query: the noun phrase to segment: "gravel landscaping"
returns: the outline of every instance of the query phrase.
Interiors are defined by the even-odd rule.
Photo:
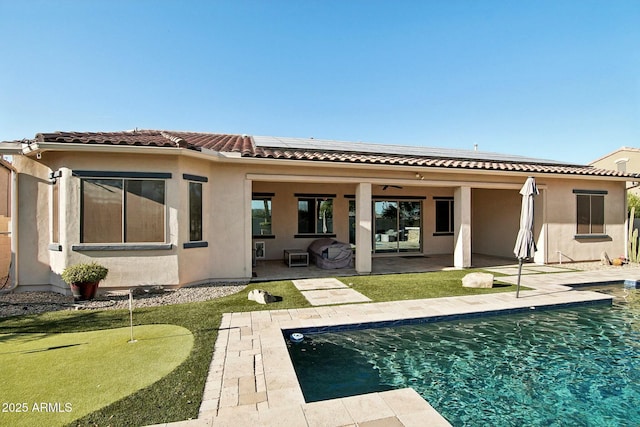
[[[101,295],[90,301],[74,302],[73,297],[51,292],[13,292],[11,293],[0,293],[0,318],[19,315],[36,314],[51,311],[69,310],[124,309],[129,307],[129,293]],[[149,289],[134,294],[133,303],[134,308],[186,303],[209,300],[237,293],[245,288],[246,284],[235,283],[219,283],[182,288],[175,290]]]

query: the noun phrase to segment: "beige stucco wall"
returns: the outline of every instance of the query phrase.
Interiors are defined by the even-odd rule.
[[[69,154],[44,151],[40,160],[17,156],[14,162],[19,172],[20,284],[66,288],[59,275],[65,266],[79,262],[98,261],[110,269],[109,277],[101,284],[103,288],[126,288],[142,285],[183,285],[210,281],[245,280],[251,277],[251,253],[255,240],[251,235],[251,192],[274,193],[272,208],[272,229],[275,239],[264,239],[267,259],[281,259],[284,248],[306,248],[315,238],[297,238],[297,193],[318,194],[334,194],[334,232],[338,240],[348,241],[348,196],[355,195],[358,182],[371,182],[373,197],[423,197],[422,250],[426,255],[453,253],[454,236],[435,236],[435,197],[452,197],[462,182],[471,187],[472,252],[511,257],[519,220],[520,198],[518,191],[526,177],[483,173],[424,172],[402,167],[349,167],[321,164],[234,160],[219,161],[179,155],[84,153]],[[170,172],[173,178],[166,180],[166,243],[172,244],[170,250],[102,251],[78,251],[71,248],[80,243],[80,180],[70,174],[73,169],[108,171]],[[624,182],[593,179],[569,179],[538,176],[538,183],[544,190],[536,203],[536,234],[545,262],[558,262],[557,250],[569,255],[575,260],[597,260],[603,250],[615,257],[624,253],[625,216],[624,211]],[[575,240],[576,209],[574,189],[608,190],[605,202],[606,239]],[[206,177],[203,187],[203,237],[209,246],[187,249],[182,246],[189,240],[188,217],[188,183],[183,174]],[[61,251],[51,250],[50,194],[49,171],[62,169],[63,176],[60,180],[60,203],[66,210],[61,215]],[[387,184],[401,187],[382,188]]]
[[[247,245],[244,241],[245,225],[242,220],[248,214],[245,209],[245,169],[188,157],[172,156],[130,156],[79,154],[70,159],[66,155],[55,153],[44,153],[42,160],[54,171],[64,163],[63,178],[59,180],[61,187],[61,205],[68,209],[61,216],[61,252],[45,251],[51,264],[49,281],[60,288],[66,288],[59,275],[66,265],[84,262],[96,261],[109,268],[109,276],[101,284],[102,288],[125,288],[143,285],[173,286],[211,281],[248,279],[251,275],[250,264],[246,262]],[[165,242],[172,245],[171,250],[99,251],[73,251],[72,246],[80,243],[80,179],[71,175],[71,169],[107,171],[165,172],[172,173],[172,178],[166,180],[165,196],[167,223]],[[206,177],[208,182],[203,182],[203,239],[209,246],[198,248],[184,248],[183,244],[189,241],[188,208],[188,180],[182,178],[184,174]],[[43,188],[38,194],[41,200],[38,204],[39,216],[49,218],[48,196]],[[49,239],[39,236],[38,248],[48,248]],[[49,169],[43,167],[43,176],[48,176]]]
[[[240,168],[229,167],[220,163],[210,163],[209,168],[209,181],[203,188],[204,198],[203,215],[205,219],[204,238],[209,243],[208,254],[202,251],[195,263],[189,260],[182,274],[189,278],[184,283],[202,280],[197,278],[201,271],[202,265],[207,266],[207,278],[226,279],[246,279],[251,277],[251,266],[246,257],[251,253],[248,245],[245,218],[249,215],[247,203],[245,189],[244,171]],[[202,249],[185,249],[184,253],[189,258]],[[185,229],[186,236],[188,240],[188,229]]]
[[[617,257],[625,254],[626,218],[626,195],[624,182],[588,180],[571,180],[549,179],[547,192],[545,200],[547,208],[545,212],[545,219],[547,238],[547,257],[546,262],[560,262],[559,250],[564,256],[562,262],[570,260],[580,261],[587,260],[599,260],[601,252],[605,251],[612,257]],[[572,190],[597,190],[609,192],[605,196],[605,233],[607,237],[600,239],[576,239],[576,196]]]
[[[617,257],[625,254],[626,219],[625,214],[625,182],[611,181],[549,178],[541,175],[536,181],[541,188],[539,195],[535,197],[534,235],[538,247],[536,261],[547,263],[560,262],[560,253],[564,254],[561,262],[599,260],[602,252],[606,251],[609,255]],[[472,234],[472,246],[474,253],[508,257],[513,257],[513,248],[519,225],[519,217],[521,198],[518,191],[474,189],[472,204],[473,219]],[[576,238],[577,197],[573,190],[596,190],[609,192],[605,195],[605,238]]]
[[[177,161],[159,158],[144,163],[134,156],[122,157],[106,155],[80,154],[71,159],[56,153],[43,153],[41,161],[17,155],[13,163],[20,172],[18,186],[20,194],[19,201],[19,270],[18,279],[21,286],[36,289],[49,284],[60,291],[68,290],[68,286],[61,280],[60,275],[65,266],[77,263],[96,261],[109,268],[109,276],[100,285],[105,288],[113,287],[124,288],[143,284],[147,285],[156,284],[178,284],[177,253],[176,243],[179,236],[176,228],[179,196],[177,179],[167,180],[167,213],[168,219],[167,242],[174,243],[174,249],[166,251],[73,251],[72,246],[80,243],[80,179],[71,176],[71,169],[98,170],[172,172],[175,177],[178,172]],[[60,242],[51,242],[51,221],[50,217],[51,187],[48,177],[50,171],[59,169],[63,165],[68,166],[61,169],[63,174],[56,185],[60,185]],[[50,250],[50,243],[59,243],[62,251]]]
[[[14,156],[14,165],[19,172],[18,177],[18,186],[20,194],[18,201],[18,233],[17,237],[20,250],[20,261],[17,273],[19,284],[24,283],[47,290],[50,283],[50,259],[48,247],[50,231],[48,212],[44,210],[49,206],[48,194],[49,196],[48,167],[22,156]]]
[[[482,189],[473,189],[472,194],[472,249],[473,253],[503,257],[514,258],[513,250],[518,231],[521,206],[521,196],[517,190]]]

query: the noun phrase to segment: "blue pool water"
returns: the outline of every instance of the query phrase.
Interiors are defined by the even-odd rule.
[[[640,291],[616,289],[618,296],[611,307],[607,305],[543,311],[405,326],[308,335],[302,343],[287,344],[307,402],[406,387],[412,387],[454,426],[640,426]]]

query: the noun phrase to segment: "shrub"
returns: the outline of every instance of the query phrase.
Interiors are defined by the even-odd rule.
[[[61,275],[63,279],[67,284],[89,282],[98,282],[106,277],[108,273],[108,269],[105,267],[94,262],[90,263],[83,263],[69,266],[64,269]]]

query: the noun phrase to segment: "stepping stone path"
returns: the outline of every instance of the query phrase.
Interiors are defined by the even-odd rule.
[[[340,281],[334,278],[318,278],[316,279],[311,279],[293,280],[293,283],[296,287],[309,302],[312,306],[366,302],[372,301],[368,297],[350,288]]]

